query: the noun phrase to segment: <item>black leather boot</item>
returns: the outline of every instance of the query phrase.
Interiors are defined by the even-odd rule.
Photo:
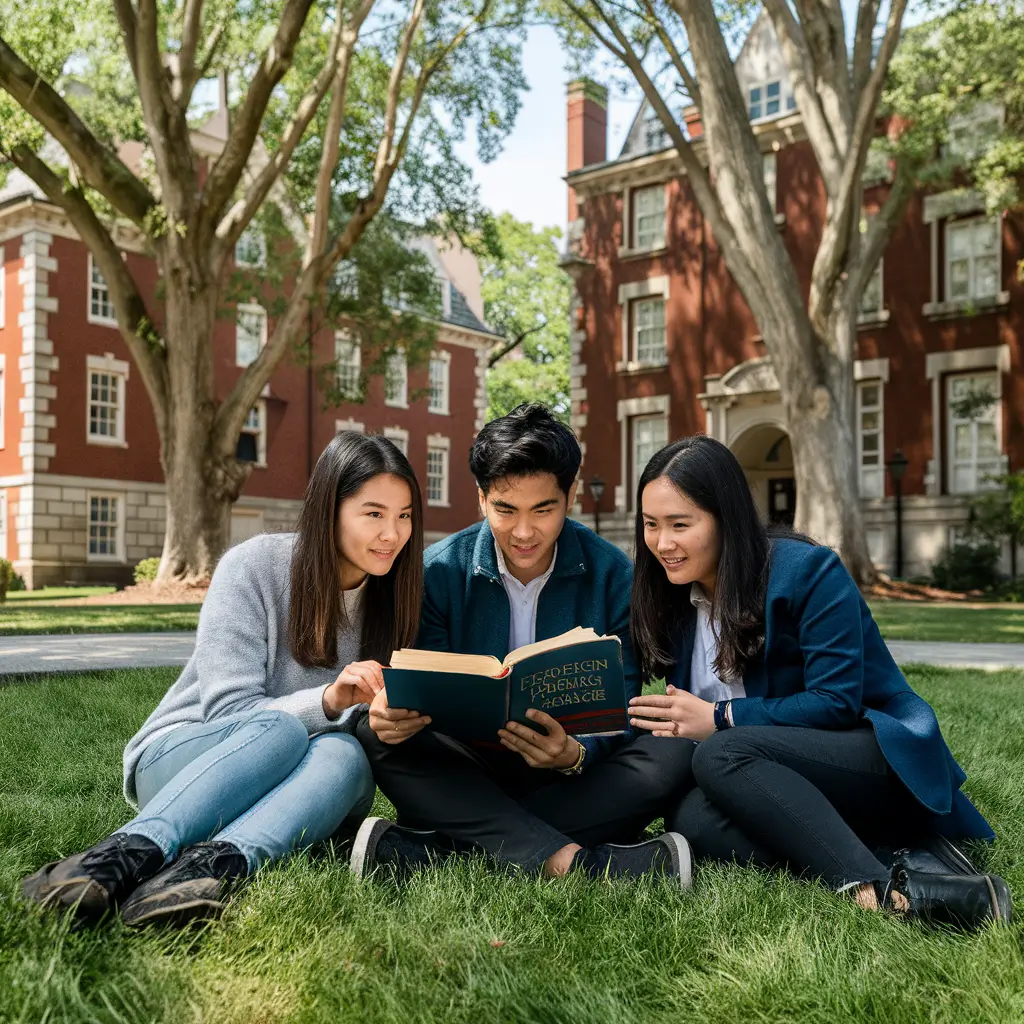
[[[1008,923],[1012,920],[1012,901],[1007,883],[1001,877],[989,874],[971,875],[927,873],[910,870],[897,863],[885,895],[884,904],[892,907],[891,891],[900,892],[909,902],[909,916],[929,923],[950,925],[971,930],[978,929],[991,922]]]

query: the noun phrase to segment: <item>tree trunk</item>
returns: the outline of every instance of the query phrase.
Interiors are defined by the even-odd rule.
[[[189,276],[181,266],[164,275],[167,284],[165,337],[168,348],[175,353],[169,361],[169,408],[163,418],[165,426],[161,440],[161,458],[166,484],[166,529],[158,581],[202,582],[210,577],[229,539],[230,510],[252,468],[231,457],[225,458],[213,428],[217,405],[214,389],[213,360],[217,297],[216,286],[189,287]]]

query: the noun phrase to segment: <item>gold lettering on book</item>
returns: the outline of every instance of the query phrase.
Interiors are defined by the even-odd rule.
[[[555,666],[522,677],[520,681],[521,691],[529,691],[531,705],[545,709],[607,700],[601,673],[609,668],[608,659],[590,659]]]

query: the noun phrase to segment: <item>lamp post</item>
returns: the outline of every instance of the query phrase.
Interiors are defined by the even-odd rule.
[[[909,461],[898,448],[893,453],[886,466],[893,482],[895,497],[895,566],[894,577],[898,579],[903,577],[903,547],[902,524],[902,480]]]
[[[601,477],[595,474],[590,480],[588,484],[588,491],[594,505],[595,533],[600,535],[600,502],[605,489],[605,483]]]

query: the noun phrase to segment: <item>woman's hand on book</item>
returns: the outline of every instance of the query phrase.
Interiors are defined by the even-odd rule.
[[[540,733],[525,725],[515,722],[508,722],[505,728],[498,732],[501,743],[508,749],[520,754],[530,767],[557,769],[572,767],[579,758],[580,745],[574,738],[567,735],[557,720],[542,712],[532,708],[526,711],[526,716],[547,732]]]
[[[323,696],[324,713],[328,719],[335,720],[345,710],[356,705],[372,702],[376,694],[385,688],[381,665],[375,661],[363,661],[347,664],[334,682],[325,688]]]
[[[646,695],[632,698],[629,705],[630,725],[651,732],[654,736],[687,738],[693,740],[704,740],[715,732],[714,717],[714,705],[686,691],[678,689],[669,685],[665,695]]]
[[[414,735],[431,722],[430,716],[421,716],[417,711],[393,708],[388,705],[386,690],[382,688],[375,695],[370,705],[369,722],[371,728],[381,742],[393,745],[404,741]]]

